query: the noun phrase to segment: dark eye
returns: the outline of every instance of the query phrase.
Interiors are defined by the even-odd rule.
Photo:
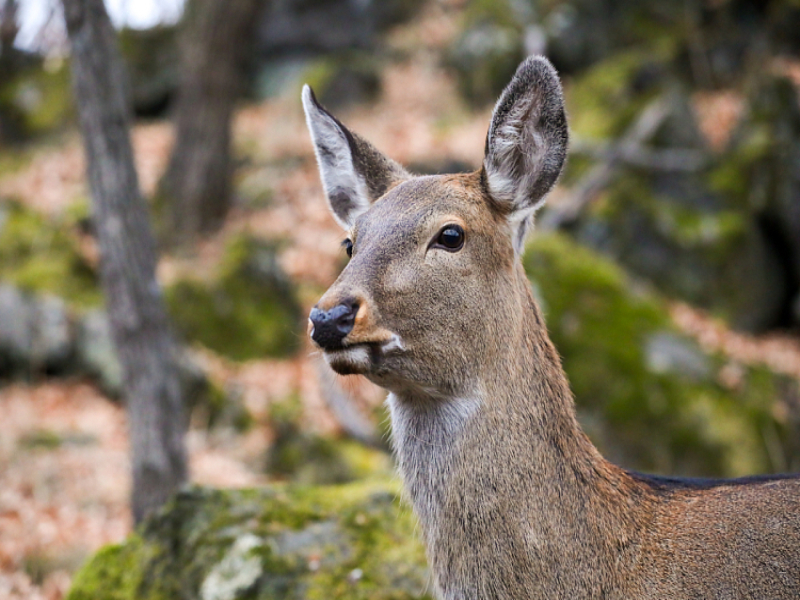
[[[461,226],[453,224],[444,227],[439,234],[434,245],[449,251],[455,252],[461,249],[464,243],[464,232]]]
[[[348,239],[343,240],[342,245],[345,249],[348,256],[348,257],[352,257],[353,246],[353,242],[348,238]]]

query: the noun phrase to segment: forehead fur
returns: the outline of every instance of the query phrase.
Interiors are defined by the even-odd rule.
[[[476,230],[490,226],[495,227],[499,216],[486,196],[480,181],[479,173],[466,174],[421,176],[401,183],[392,189],[356,221],[355,232],[364,232],[375,228],[384,229],[388,227],[409,232],[425,226],[437,224],[437,220],[450,216],[463,219],[469,229]]]

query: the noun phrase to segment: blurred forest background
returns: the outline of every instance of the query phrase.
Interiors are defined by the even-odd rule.
[[[539,217],[524,262],[574,389],[582,424],[606,457],[632,469],[675,475],[728,476],[800,470],[800,1],[782,0],[203,0],[108,3],[121,56],[119,100],[131,117],[108,120],[132,138],[131,184],[119,207],[149,206],[149,223],[136,221],[161,289],[156,325],[140,339],[165,334],[158,364],[136,368],[137,355],[114,350],[125,338],[115,328],[132,308],[103,295],[114,278],[100,271],[100,247],[120,236],[90,189],[83,143],[92,101],[74,99],[70,72],[79,68],[78,45],[70,49],[62,4],[54,0],[0,0],[0,598],[64,598],[76,573],[101,546],[119,543],[183,481],[208,487],[187,488],[124,543],[101,551],[80,571],[70,598],[424,598],[426,570],[407,509],[397,508],[382,391],[362,379],[334,377],[321,362],[305,336],[306,314],[346,262],[341,232],[327,211],[299,99],[300,85],[310,83],[325,106],[380,149],[419,174],[477,169],[493,103],[523,56],[545,53],[563,75],[573,143],[566,173]],[[176,382],[170,402],[153,397],[162,434],[131,441],[150,426],[148,408],[137,405],[136,376]],[[159,491],[136,504],[151,449],[173,443],[172,469],[158,480]],[[345,492],[319,486],[350,482]]]

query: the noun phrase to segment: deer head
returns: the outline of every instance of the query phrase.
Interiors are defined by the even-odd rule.
[[[395,394],[422,393],[430,397],[455,397],[486,384],[484,366],[519,347],[526,327],[543,327],[538,317],[531,323],[529,289],[519,259],[535,213],[556,181],[565,160],[568,136],[561,86],[553,67],[543,57],[532,57],[523,62],[496,105],[488,131],[482,168],[473,174],[414,177],[359,136],[351,132],[317,102],[308,85],[303,89],[303,102],[327,199],[334,217],[347,232],[344,245],[351,258],[343,272],[310,313],[310,334],[332,368],[340,374],[361,374]]]

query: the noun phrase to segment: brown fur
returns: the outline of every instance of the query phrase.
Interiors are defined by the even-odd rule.
[[[341,221],[351,223],[352,260],[316,306],[324,310],[356,298],[360,308],[354,329],[344,340],[345,349],[324,352],[331,366],[341,374],[360,373],[389,390],[395,448],[408,495],[422,526],[438,594],[442,599],[624,598],[800,598],[800,480],[788,478],[710,482],[649,477],[625,471],[602,458],[577,424],[572,395],[518,257],[518,242],[524,238],[532,211],[555,180],[553,169],[560,170],[567,139],[559,84],[548,64],[540,59],[528,59],[498,104],[490,132],[484,169],[473,174],[410,178],[391,164],[379,177],[381,192],[366,199],[373,204],[358,214],[337,214]],[[549,181],[518,173],[525,158],[516,155],[533,142],[560,155],[537,167]],[[459,224],[465,232],[464,248],[454,253],[434,245],[443,226]],[[310,127],[327,115],[321,107],[307,106]],[[506,118],[516,110],[525,117],[512,128]],[[494,139],[493,132],[506,131],[512,141]],[[359,203],[332,203],[333,211]],[[502,184],[506,200],[492,188]],[[529,128],[517,136],[514,127]]]

